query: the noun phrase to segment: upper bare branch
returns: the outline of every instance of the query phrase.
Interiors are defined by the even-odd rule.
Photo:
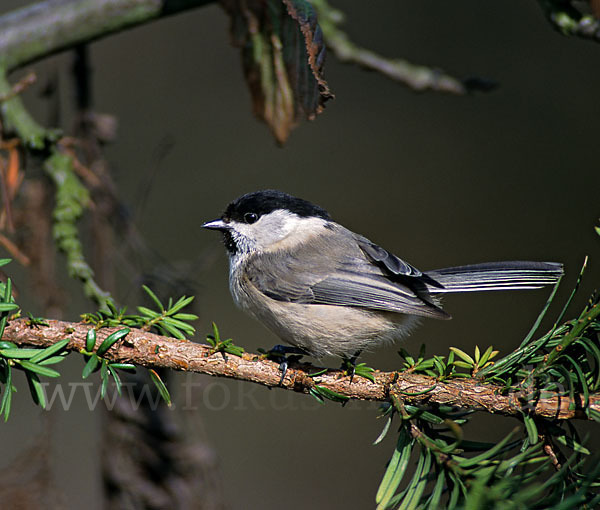
[[[55,53],[154,19],[210,3],[214,0],[45,0],[8,13],[0,17],[0,64],[9,71]]]

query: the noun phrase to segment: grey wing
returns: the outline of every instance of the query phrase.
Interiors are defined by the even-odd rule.
[[[360,249],[372,259],[375,263],[382,265],[393,274],[407,276],[422,276],[422,272],[400,258],[362,236],[355,234],[353,235]]]
[[[355,239],[359,248],[377,265],[386,271],[390,278],[396,281],[400,280],[410,285],[411,283],[423,290],[428,289],[423,284],[442,289],[443,285],[433,278],[429,274],[425,274],[410,264],[364,237],[354,234]],[[415,280],[410,282],[413,277]]]
[[[339,306],[347,306],[440,318],[449,318],[448,314],[435,305],[420,292],[402,283],[390,280],[378,267],[367,260],[355,243],[328,243],[327,250],[317,243],[303,246],[292,253],[282,252],[275,254],[264,253],[251,258],[246,267],[246,274],[253,285],[265,295],[276,300],[307,304],[321,304]],[[325,258],[322,253],[329,253]]]
[[[449,315],[430,301],[426,300],[407,286],[392,282],[384,277],[377,278],[372,275],[368,275],[356,273],[350,274],[342,274],[338,273],[324,279],[313,286],[314,302],[325,304],[351,306],[401,313],[441,318],[449,318]]]

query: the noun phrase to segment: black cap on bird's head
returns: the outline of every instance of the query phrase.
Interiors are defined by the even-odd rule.
[[[223,232],[226,246],[230,253],[235,253],[238,247],[233,237],[234,224],[253,224],[262,217],[276,211],[282,210],[296,215],[302,218],[320,218],[327,221],[331,220],[329,213],[322,208],[307,201],[277,190],[263,190],[245,194],[230,203],[220,218],[202,224],[204,228],[216,230]]]
[[[276,190],[263,190],[246,194],[238,198],[229,204],[222,217],[223,220],[228,221],[244,222],[255,214],[257,218],[261,216],[277,210],[285,210],[295,214],[301,217],[318,217],[327,220],[331,219],[327,211],[320,207],[315,205],[310,202]]]
[[[223,231],[228,229],[228,224],[232,222],[245,223],[254,223],[262,216],[277,210],[283,210],[288,211],[300,217],[317,217],[329,221],[331,218],[328,212],[324,209],[306,200],[298,198],[283,192],[275,190],[264,190],[245,194],[230,203],[222,215],[220,219],[207,222],[202,227]]]

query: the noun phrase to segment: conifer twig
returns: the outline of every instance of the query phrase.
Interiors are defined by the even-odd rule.
[[[529,415],[553,419],[589,419],[583,410],[583,396],[577,394],[573,403],[568,396],[545,392],[543,397],[534,398],[523,393],[505,393],[502,387],[470,378],[453,378],[441,381],[429,376],[404,372],[373,372],[374,382],[356,376],[351,383],[349,377],[339,370],[329,370],[317,376],[310,376],[318,369],[307,363],[293,363],[280,387],[307,394],[317,385],[350,399],[374,401],[388,401],[393,397],[410,404],[451,406],[510,416],[520,416],[524,408]],[[104,356],[113,362],[131,363],[146,367],[160,367],[252,382],[269,387],[278,387],[281,375],[278,364],[259,355],[246,353],[241,356],[224,356],[207,345],[162,336],[139,330],[132,329],[125,339],[116,343]],[[27,319],[17,319],[9,322],[4,333],[3,340],[11,341],[19,345],[46,347],[66,338],[70,339],[67,349],[78,351],[84,349],[86,335],[91,326],[86,324],[49,320],[46,326],[31,327]],[[600,394],[589,395],[589,408],[600,412]],[[119,328],[103,328],[98,331],[97,346],[107,336]]]

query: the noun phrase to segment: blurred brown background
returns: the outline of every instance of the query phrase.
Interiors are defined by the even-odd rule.
[[[145,207],[134,222],[159,256],[176,264],[197,285],[198,339],[209,333],[214,320],[223,334],[249,350],[271,346],[278,340],[234,307],[227,288],[227,260],[217,234],[201,231],[201,222],[217,217],[230,200],[247,191],[275,187],[322,205],[340,222],[423,269],[495,260],[523,259],[564,261],[567,274],[549,318],[555,318],[574,283],[585,254],[591,255],[589,272],[569,316],[575,315],[599,280],[600,240],[593,230],[600,214],[597,121],[599,111],[600,45],[561,36],[551,29],[535,2],[361,2],[354,0],[338,3],[348,15],[346,29],[354,41],[383,54],[441,68],[459,77],[484,76],[500,82],[494,92],[458,97],[433,93],[417,94],[380,76],[327,59],[325,75],[336,97],[316,121],[300,125],[283,149],[276,147],[267,128],[252,117],[238,52],[229,45],[228,19],[216,4],[123,33],[91,44],[95,111],[114,114],[119,120],[118,140],[106,149],[123,200],[134,212],[145,197]],[[170,386],[184,413],[198,412],[197,425],[216,453],[223,482],[223,498],[228,508],[369,508],[393,446],[393,433],[381,446],[371,446],[382,425],[376,418],[376,406],[361,404],[319,406],[307,397],[228,381],[178,376]],[[453,322],[425,322],[404,346],[413,353],[425,342],[429,354],[446,354],[450,345],[472,352],[475,344],[507,351],[519,344],[547,298],[548,291],[451,296],[444,302]],[[66,412],[58,405],[51,411],[52,433],[47,439],[55,483],[67,508],[100,508],[98,460],[102,413],[91,413],[80,389]],[[7,466],[49,428],[29,399],[23,379],[9,423],[1,424],[5,440],[2,466]],[[73,113],[72,54],[63,54],[37,64],[38,84],[25,94],[25,101],[42,123],[48,122],[50,108],[39,95],[45,80],[55,72],[59,78],[61,125],[68,131]],[[395,345],[364,356],[367,364],[384,370],[400,367]],[[92,309],[76,285],[66,284],[71,293],[66,319]],[[487,432],[498,423],[487,416],[467,428],[479,438],[498,439]],[[131,275],[121,275],[124,302],[140,287]],[[62,368],[67,381],[80,381],[80,360]],[[23,285],[21,304],[36,314],[36,302]],[[3,0],[0,13],[24,3]],[[143,261],[134,260],[131,267],[147,270]],[[163,146],[169,146],[165,156],[158,157]]]

